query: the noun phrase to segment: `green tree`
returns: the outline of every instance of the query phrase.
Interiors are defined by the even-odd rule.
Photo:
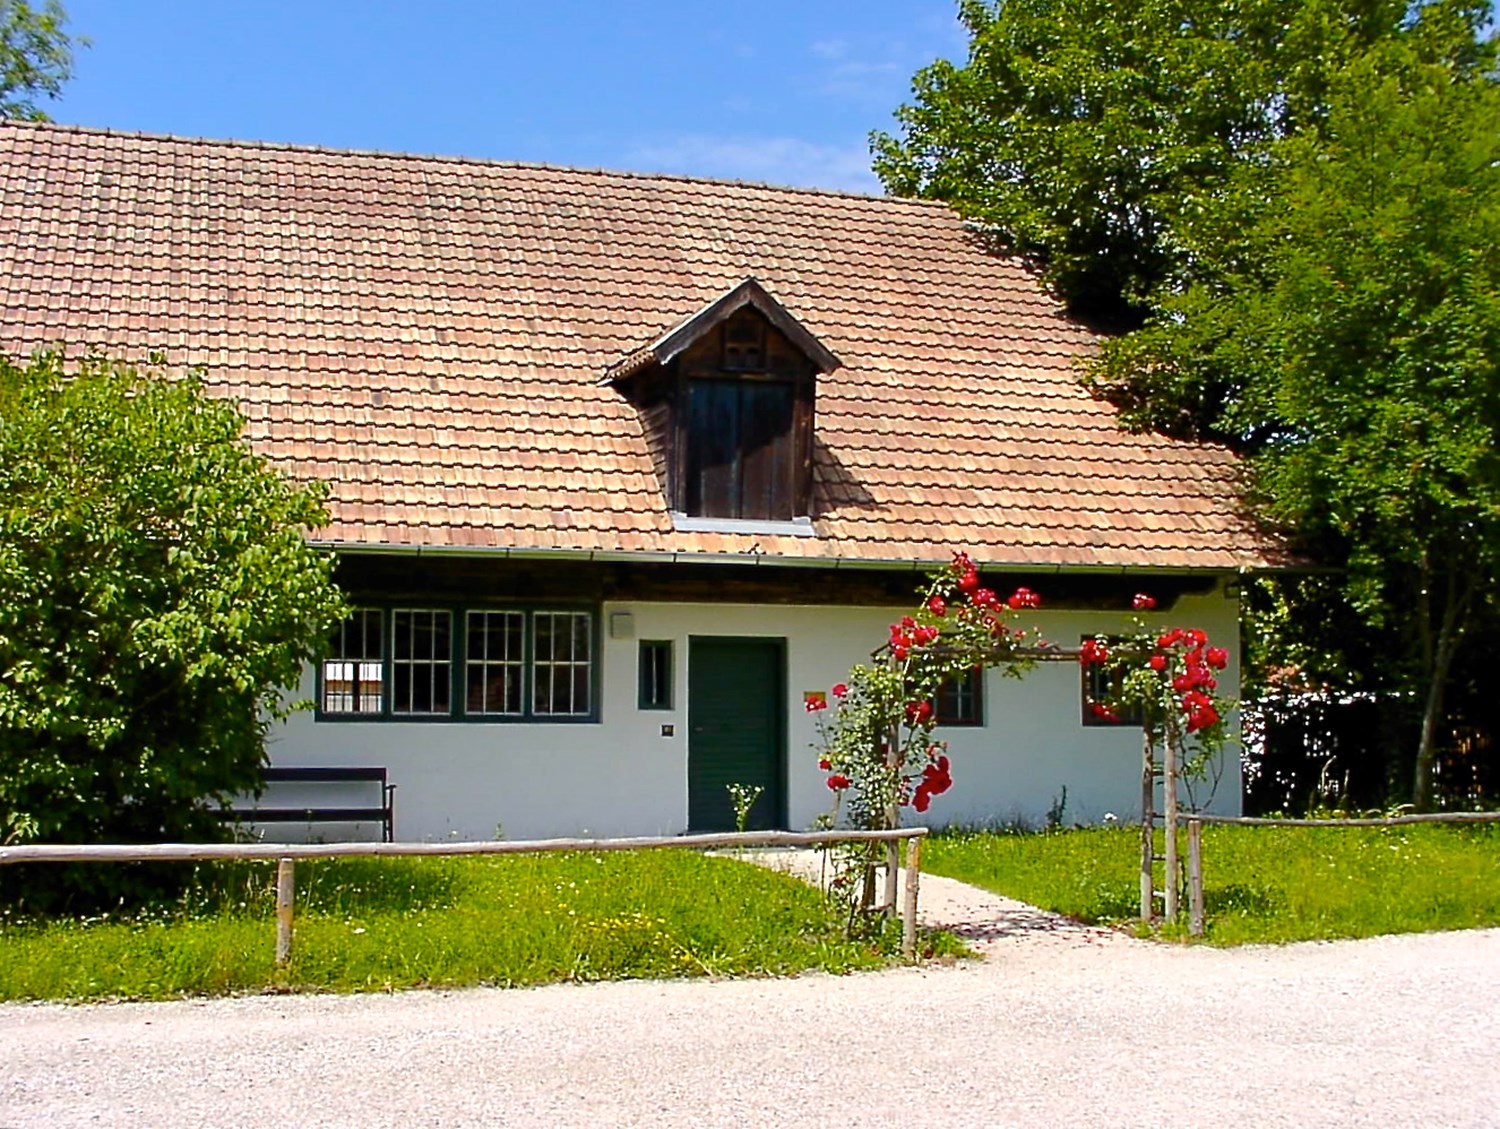
[[[1380,639],[1374,661],[1421,717],[1411,794],[1420,807],[1431,806],[1445,694],[1466,634],[1497,609],[1500,568],[1500,88],[1433,58],[1413,43],[1389,42],[1348,65],[1329,85],[1324,125],[1273,145],[1264,164],[1245,164],[1191,226],[1186,244],[1201,251],[1199,280],[1159,299],[1153,318],[1143,330],[1107,343],[1091,375],[1097,387],[1126,404],[1133,424],[1174,429],[1193,420],[1210,434],[1234,438],[1248,453],[1252,496],[1260,512],[1315,558],[1344,568],[1343,597]]]
[[[72,50],[76,40],[65,31],[67,17],[58,0],[49,0],[38,9],[25,0],[0,0],[0,118],[47,120],[35,103],[38,96],[57,98],[63,84],[72,76],[73,60]]]
[[[88,358],[69,373],[61,356],[47,353],[22,367],[0,358],[0,834],[49,841],[136,841],[212,835],[218,825],[208,813],[214,799],[257,786],[270,720],[285,715],[303,669],[343,613],[343,600],[331,580],[333,560],[307,546],[302,533],[326,522],[320,487],[291,482],[274,471],[242,440],[242,418],[230,403],[207,396],[197,374],[174,380],[157,366],[142,370],[101,358]]]
[[[1450,61],[1471,70],[1485,58],[1474,33],[1490,16],[1486,0],[1443,0],[1428,4],[1386,0],[960,0],[960,15],[972,38],[966,66],[939,61],[916,74],[913,102],[897,110],[901,136],[874,133],[875,169],[890,192],[947,200],[1005,248],[1034,257],[1069,308],[1105,328],[1130,329],[1144,321],[1152,291],[1194,277],[1198,264],[1179,231],[1228,181],[1234,169],[1278,139],[1315,126],[1326,116],[1330,78],[1372,44],[1390,39],[1427,36],[1426,24],[1462,24],[1468,33],[1440,41],[1460,45]]]

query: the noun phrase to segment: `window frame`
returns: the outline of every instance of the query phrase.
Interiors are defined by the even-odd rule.
[[[637,652],[637,708],[642,711],[672,711],[675,707],[675,674],[673,641],[669,639],[643,640],[639,641]],[[661,656],[662,700],[657,700],[649,693],[653,688],[648,683],[648,653]]]
[[[350,616],[340,622],[338,628],[341,644],[345,642],[349,622],[356,617],[376,616],[377,643],[375,656],[362,655],[358,657],[323,655],[316,660],[315,712],[319,716],[337,720],[360,721],[377,719],[386,713],[390,700],[387,625],[386,609],[367,606],[350,608]],[[378,707],[374,710],[359,709],[327,710],[328,680],[328,666],[335,663],[352,665],[357,673],[359,668],[372,662],[378,665],[379,677],[370,681],[369,685],[378,685],[377,697]],[[360,699],[363,682],[357,674],[351,681],[350,697],[357,703]],[[362,626],[361,638],[367,638],[368,626]]]
[[[798,387],[793,379],[751,371],[730,371],[712,375],[696,375],[687,380],[683,389],[684,419],[680,458],[681,476],[680,500],[682,512],[694,518],[752,523],[795,520],[807,508],[802,498],[798,470]],[[756,444],[755,424],[765,418],[755,410],[753,399],[771,394],[784,399],[785,426],[767,442]],[[718,466],[731,481],[728,512],[714,512],[704,481],[707,467]],[[700,425],[703,417],[717,416],[732,401],[732,435],[719,435]],[[757,474],[769,477],[770,488],[764,494],[749,490]],[[719,443],[733,454],[728,461],[716,463],[709,458]],[[763,507],[767,514],[752,513]]]
[[[822,348],[813,341],[799,341],[796,331],[756,305],[740,307],[701,333],[668,361],[655,388],[669,403],[670,436],[661,467],[669,508],[687,518],[756,526],[811,518],[814,504],[814,427],[817,377],[838,364],[836,358],[814,356]],[[742,348],[752,323],[758,342],[747,353]]]
[[[984,668],[982,664],[971,667],[964,680],[972,682],[972,691],[974,714],[972,718],[946,717],[941,712],[943,689],[941,685],[932,700],[935,723],[938,727],[949,728],[979,728],[985,726],[984,693],[985,689]]]
[[[455,673],[458,644],[457,624],[462,616],[454,608],[443,606],[413,606],[408,602],[382,610],[383,622],[388,626],[390,643],[385,649],[384,679],[388,690],[385,713],[393,720],[412,721],[451,718],[456,706]],[[418,626],[416,616],[430,616],[434,630],[439,616],[445,616],[447,621],[447,659],[443,659],[435,648],[429,656],[409,655],[401,658],[396,655],[397,628],[396,618],[402,615],[413,617],[407,628],[410,637],[414,637]],[[402,665],[409,667],[408,700],[415,699],[415,682],[418,668],[427,668],[431,692],[435,700],[437,685],[436,672],[441,667],[445,667],[447,710],[398,710],[396,701],[397,669]]]
[[[1142,728],[1144,719],[1139,706],[1127,709],[1116,719],[1103,718],[1094,715],[1090,708],[1090,702],[1100,696],[1093,693],[1109,668],[1101,665],[1080,665],[1080,714],[1082,726],[1086,728],[1117,729]],[[1091,633],[1080,636],[1080,644],[1091,639],[1101,641],[1111,650],[1118,645],[1129,641],[1127,636]]]
[[[463,717],[470,720],[495,721],[520,721],[526,719],[532,649],[530,639],[531,618],[530,613],[511,607],[467,607],[462,610],[463,638],[460,659],[462,668],[460,682]],[[488,709],[471,710],[469,704],[469,683],[471,670],[477,666],[481,669],[496,667],[503,669],[512,665],[519,666],[518,711]],[[520,658],[513,664],[508,656],[503,655],[498,659],[491,657],[486,646],[485,653],[477,660],[470,654],[471,630],[471,617],[507,616],[520,615]]]
[[[381,628],[381,707],[380,711],[348,712],[325,710],[325,663],[336,660],[321,657],[313,664],[316,673],[314,718],[317,722],[352,723],[520,725],[553,725],[600,724],[603,654],[600,606],[565,601],[514,603],[485,601],[463,602],[440,600],[403,599],[358,602],[352,612],[379,612]],[[393,710],[394,660],[394,617],[397,612],[446,612],[450,618],[449,658],[449,709],[442,713],[402,714]],[[468,709],[468,658],[469,614],[486,613],[522,613],[522,711],[518,713],[479,712]],[[534,615],[539,614],[588,615],[588,712],[576,714],[543,714],[534,709],[535,655]]]

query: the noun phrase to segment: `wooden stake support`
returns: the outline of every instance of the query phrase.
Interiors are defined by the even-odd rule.
[[[1163,754],[1164,860],[1163,890],[1164,894],[1164,918],[1174,924],[1178,919],[1180,907],[1179,860],[1179,833],[1177,743],[1173,738],[1174,726],[1169,720],[1166,727]]]
[[[1202,821],[1191,816],[1187,820],[1189,888],[1189,931],[1191,936],[1202,936],[1205,931],[1204,889],[1202,859]]]
[[[1156,769],[1151,731],[1148,726],[1143,734],[1142,755],[1140,871],[1139,880],[1140,904],[1140,919],[1149,925],[1155,918],[1153,899],[1154,841],[1155,812],[1154,807],[1155,779]]]

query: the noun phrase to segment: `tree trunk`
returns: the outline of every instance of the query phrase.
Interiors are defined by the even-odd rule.
[[[1427,683],[1420,735],[1414,766],[1413,803],[1418,811],[1430,811],[1436,806],[1435,778],[1438,726],[1443,716],[1444,693],[1454,657],[1463,634],[1467,609],[1474,591],[1473,580],[1460,592],[1456,577],[1450,572],[1447,578],[1447,592],[1440,625],[1435,638],[1430,636],[1430,620],[1425,624],[1430,642],[1423,647],[1427,660]],[[1429,597],[1424,585],[1424,604]]]

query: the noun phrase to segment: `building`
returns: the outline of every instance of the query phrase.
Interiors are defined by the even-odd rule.
[[[994,254],[941,204],[745,184],[413,156],[130,135],[31,123],[0,124],[0,345],[15,356],[53,344],[205,368],[213,390],[240,402],[252,444],[286,473],[329,481],[333,522],[315,538],[340,556],[340,578],[361,608],[303,687],[318,707],[276,728],[269,751],[274,765],[381,765],[399,787],[398,838],[651,833],[722,827],[730,817],[726,783],[763,785],[751,825],[806,826],[829,802],[804,704],[877,648],[929,569],[967,550],[995,589],[1029,585],[1045,599],[1035,622],[1059,642],[1124,628],[1134,591],[1157,597],[1156,622],[1201,626],[1237,653],[1237,576],[1266,559],[1235,498],[1235,463],[1224,450],[1117,431],[1114,411],[1079,388],[1071,365],[1094,345],[1017,261]],[[1052,663],[1020,682],[984,679],[944,703],[956,784],[927,814],[934,823],[1040,817],[1066,789],[1068,819],[1095,820],[1138,803],[1139,731],[1090,723],[1075,666]],[[1227,772],[1216,806],[1238,807],[1238,774]]]

